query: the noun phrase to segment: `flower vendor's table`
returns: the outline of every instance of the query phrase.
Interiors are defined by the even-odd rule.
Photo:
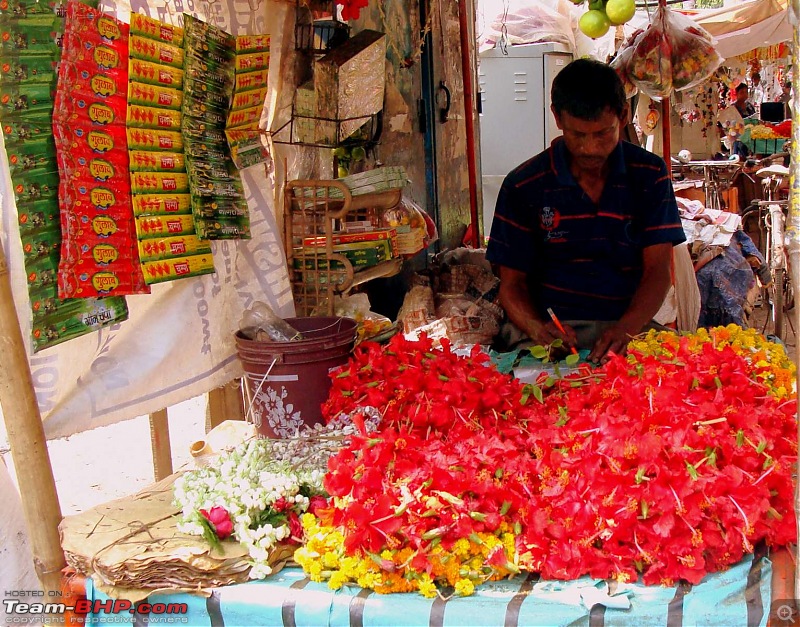
[[[775,138],[771,139],[750,139],[745,143],[752,153],[768,156],[782,151],[783,145],[791,138]]]
[[[167,622],[197,626],[246,626],[355,625],[362,626],[385,625],[464,626],[477,625],[628,625],[633,626],[678,625],[766,625],[772,606],[773,614],[783,602],[773,579],[782,575],[770,559],[748,557],[728,570],[708,576],[697,586],[682,584],[676,587],[612,584],[610,596],[605,582],[583,578],[568,582],[538,582],[535,577],[518,576],[513,579],[487,583],[477,587],[473,596],[431,600],[418,594],[380,594],[359,588],[347,587],[332,592],[325,583],[312,583],[299,568],[288,568],[265,580],[215,589],[210,597],[182,593],[152,595],[147,601],[151,603],[186,603],[189,611],[186,615],[151,616],[148,621],[142,616],[128,614],[113,617],[114,622]],[[90,601],[108,599],[87,581],[87,596]],[[107,616],[92,615],[93,622],[103,622]]]

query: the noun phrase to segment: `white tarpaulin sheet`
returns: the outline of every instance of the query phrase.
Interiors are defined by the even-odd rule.
[[[49,439],[147,414],[210,391],[241,375],[233,338],[241,313],[257,299],[268,303],[284,318],[295,313],[276,216],[273,177],[260,165],[241,172],[249,203],[252,239],[248,241],[217,241],[212,244],[216,274],[155,285],[150,295],[127,296],[130,320],[31,355],[30,362],[35,391]],[[187,0],[132,1],[129,5],[100,3],[127,22],[131,10],[174,24],[183,12],[191,13],[236,35],[270,33],[272,37],[272,69],[279,67],[283,38],[291,5],[263,0],[214,0],[210,3]],[[30,312],[16,212],[4,149],[0,152],[0,233],[8,258],[16,307],[25,338],[30,337]],[[270,87],[275,91],[277,78],[270,74]]]

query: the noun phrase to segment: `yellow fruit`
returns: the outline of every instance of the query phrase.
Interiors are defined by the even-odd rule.
[[[583,14],[579,21],[579,28],[585,35],[593,39],[601,37],[607,33],[610,27],[610,22],[608,16],[604,12],[597,10],[590,10]]]
[[[635,0],[608,0],[605,9],[606,14],[609,20],[612,25],[619,25],[628,22],[635,14]]]

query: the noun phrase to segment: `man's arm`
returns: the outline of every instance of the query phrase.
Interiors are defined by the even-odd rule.
[[[575,345],[577,339],[571,327],[565,327],[566,334],[562,334],[549,319],[545,321],[535,308],[528,286],[527,273],[500,265],[500,280],[499,299],[510,320],[537,344],[544,345],[551,344],[554,340],[559,339],[569,345]]]
[[[673,243],[660,243],[643,248],[643,276],[629,307],[618,322],[600,335],[589,357],[593,361],[599,361],[610,351],[620,354],[624,353],[631,336],[637,335],[649,323],[660,308],[671,284],[671,275],[670,271]]]

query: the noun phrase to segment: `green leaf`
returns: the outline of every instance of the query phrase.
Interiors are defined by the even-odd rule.
[[[744,444],[744,433],[741,429],[737,431],[736,436],[736,443],[737,447],[742,447]]]
[[[549,345],[553,348],[559,348],[563,346],[563,342],[560,338],[555,340]]]
[[[548,376],[546,380],[544,381],[544,385],[547,387],[551,387],[556,383],[556,379],[552,376]]]
[[[568,366],[572,366],[576,365],[579,361],[580,360],[580,356],[576,354],[569,354],[565,359],[565,361]]]
[[[533,394],[536,399],[541,403],[543,403],[543,393],[540,387],[538,386],[534,386],[533,389]]]
[[[539,345],[537,345],[530,348],[531,355],[535,358],[542,360],[548,357],[548,352],[546,347]]]
[[[508,501],[504,501],[501,506],[499,513],[500,516],[505,516],[508,512],[512,504]]]
[[[698,378],[694,377],[690,385],[690,390],[694,390],[695,389],[699,386],[700,382]]]
[[[580,387],[584,384],[582,382],[578,381],[571,381],[570,383],[570,387],[575,388]]]
[[[564,426],[568,421],[568,417],[565,412],[565,415],[561,415],[555,425],[555,426],[560,427]]]
[[[640,484],[643,482],[645,474],[646,471],[644,467],[640,467],[637,471],[636,475],[635,476],[635,480],[636,484]]]
[[[767,446],[767,441],[763,440],[761,440],[758,445],[755,451],[759,454],[763,453]]]
[[[697,480],[698,478],[698,474],[696,468],[691,464],[687,461],[685,462],[687,470],[689,474],[693,480]]]
[[[445,382],[450,380],[450,378],[445,375],[439,374],[441,375],[438,375],[439,380],[444,381],[446,381]]]
[[[717,389],[722,389],[723,385],[723,384],[719,377],[715,377],[714,380],[715,386],[716,384]]]
[[[213,549],[222,552],[222,549],[220,541],[214,529],[209,520],[205,518],[202,514],[198,514],[200,524],[203,529],[203,537]]]
[[[350,376],[351,373],[349,369],[341,372],[336,375],[336,378],[339,379],[344,378]]]

